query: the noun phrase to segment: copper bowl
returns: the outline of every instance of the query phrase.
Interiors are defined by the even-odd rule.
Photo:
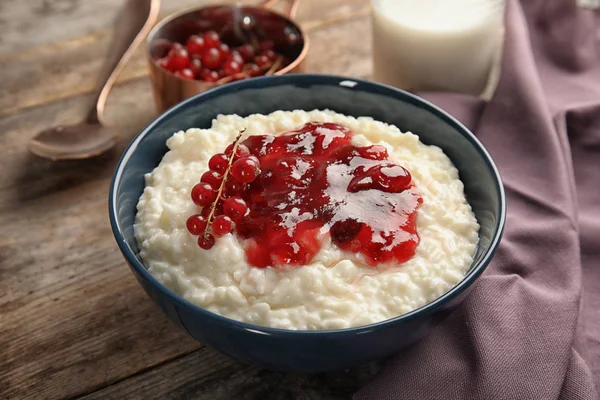
[[[290,72],[298,73],[305,71],[305,60],[309,45],[307,36],[300,26],[293,21],[299,0],[289,0],[285,15],[270,9],[280,0],[266,0],[256,6],[218,5],[194,8],[170,15],[157,24],[149,34],[147,40],[147,54],[149,63],[155,103],[158,111],[162,112],[185,99],[219,85],[216,83],[184,79],[158,66],[156,60],[166,55],[171,42],[185,43],[188,36],[210,30],[221,31],[232,26],[235,15],[238,22],[241,17],[249,16],[260,27],[265,39],[272,40],[275,44],[277,51],[292,60],[289,64],[273,73],[273,75],[280,75]],[[297,34],[298,38],[292,46],[285,41],[284,31],[289,29],[293,30]]]

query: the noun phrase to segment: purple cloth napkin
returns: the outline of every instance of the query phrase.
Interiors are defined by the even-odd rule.
[[[497,163],[507,191],[508,213],[505,234],[495,258],[460,308],[427,338],[396,356],[376,379],[355,395],[355,400],[419,399],[597,399],[600,386],[600,11],[578,6],[575,0],[508,1],[506,19],[506,38],[500,83],[494,96],[487,104],[465,96],[438,94],[426,96],[455,115],[475,131]]]

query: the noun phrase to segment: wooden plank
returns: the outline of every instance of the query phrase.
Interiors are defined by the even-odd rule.
[[[65,1],[51,0],[34,0],[26,2],[15,0],[5,0],[0,7],[0,28],[7,29],[8,33],[0,38],[0,66],[3,84],[0,90],[0,116],[13,113],[22,108],[31,107],[89,92],[94,89],[96,76],[102,64],[105,52],[112,38],[112,24],[124,0],[110,0],[96,1],[74,0]],[[143,53],[140,48],[128,64],[121,77],[125,82],[148,73]],[[161,13],[163,17],[173,12],[193,6],[212,3],[210,0],[180,0],[176,2],[162,2]],[[35,24],[30,23],[32,13],[35,18]]]
[[[149,79],[142,78],[115,88],[107,104],[106,121],[120,130],[123,140],[113,152],[94,160],[70,163],[52,163],[28,155],[26,148],[27,140],[47,125],[76,122],[83,114],[88,96],[75,97],[34,108],[0,119],[0,146],[3,150],[0,167],[0,320],[0,398],[62,398],[76,396],[109,386],[197,349],[201,346],[168,322],[145,296],[128,270],[114,243],[107,218],[107,190],[117,159],[127,143],[154,115]],[[313,32],[313,46],[309,63],[311,70],[366,77],[370,74],[368,17],[362,17]],[[261,379],[287,382],[287,375],[272,375],[252,369],[240,369],[237,390],[244,391],[244,382],[255,382],[246,390],[257,395],[273,388]],[[222,389],[216,384],[189,390],[205,390],[215,397]],[[289,384],[306,385],[310,378],[295,378]]]
[[[0,220],[0,321],[0,398],[64,398],[97,388],[200,347],[198,343],[170,323],[145,295],[126,266],[112,238],[107,213],[107,192],[114,165],[125,143],[118,150],[107,156],[84,163],[54,164],[28,156],[24,146],[29,132],[42,128],[49,115],[60,112],[72,117],[79,109],[74,105],[81,99],[73,99],[0,121],[1,140],[0,145],[6,151],[2,169]],[[132,119],[122,126],[124,135],[127,140],[144,125],[153,113],[151,99],[136,109],[140,93],[149,93],[149,82],[143,81],[115,91],[111,106],[121,120]]]
[[[82,398],[86,400],[105,399],[138,399],[143,400],[158,399],[235,400],[296,399],[343,400],[351,398],[352,394],[373,378],[382,367],[382,363],[372,363],[350,369],[319,374],[284,373],[264,370],[237,362],[208,348],[204,347],[192,353],[126,380],[107,387]]]
[[[13,56],[30,52],[42,52],[46,49],[56,50],[63,46],[76,45],[78,40],[83,37],[89,38],[99,34],[106,34],[113,23],[115,15],[123,4],[123,0],[106,0],[98,1],[76,0],[29,0],[25,2],[21,0],[3,0],[0,4],[0,27],[3,31],[0,41],[0,53]],[[313,0],[303,0],[298,12],[297,19],[303,23],[315,19],[315,15],[320,15],[321,18],[343,14],[354,10],[356,1],[330,0],[319,4]],[[210,0],[186,0],[170,1],[166,0],[161,3],[161,16],[165,16],[173,12],[206,4],[222,4],[231,3],[253,5],[258,4],[260,0],[222,0],[217,2]],[[361,4],[367,4],[369,0],[362,0]]]
[[[66,41],[2,55],[0,62],[1,79],[3,83],[0,87],[0,116],[13,114],[19,110],[90,92],[94,89],[97,72],[101,66],[104,53],[111,39],[110,21],[105,15],[108,9],[113,14],[118,8],[113,4],[111,8],[103,4],[99,7],[100,2],[85,2],[75,10],[87,11],[91,4],[95,4],[99,9],[98,21],[103,21],[105,26],[103,30],[97,30],[75,38],[70,38]],[[359,10],[365,10],[366,0],[331,0],[325,3],[314,0],[305,0],[299,10],[299,21],[314,29],[321,29],[326,21],[337,19],[346,15],[352,17]],[[134,55],[121,74],[119,82],[127,82],[148,75],[147,62],[143,52],[140,48]],[[190,4],[198,4],[197,1],[186,0],[178,3],[166,2],[171,8],[175,3],[180,9]],[[81,31],[79,23],[72,27],[65,21],[71,34]],[[2,41],[19,43],[19,39],[9,36]],[[17,12],[22,9],[24,2],[18,2]],[[164,10],[165,15],[172,10]],[[76,0],[77,5],[82,0]],[[54,34],[52,30],[50,36]]]
[[[31,48],[42,48],[48,44],[51,49],[57,42],[68,41],[82,37],[91,36],[110,27],[114,21],[115,15],[123,4],[123,0],[104,0],[100,1],[78,0],[1,0],[0,5],[0,27],[3,31],[0,41],[0,53],[18,53]],[[184,0],[170,1],[166,0],[161,3],[161,14],[165,15],[174,11],[204,4],[215,3],[209,0]],[[225,0],[221,3],[234,0]]]
[[[314,31],[311,36],[312,46],[308,59],[308,70],[312,73],[335,74],[355,77],[368,78],[372,73],[370,20],[366,15],[361,17],[349,20]]]

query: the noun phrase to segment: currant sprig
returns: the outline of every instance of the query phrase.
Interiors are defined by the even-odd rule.
[[[219,237],[232,232],[235,227],[235,223],[245,216],[248,211],[246,203],[239,195],[248,189],[248,184],[255,180],[260,173],[259,159],[250,154],[249,149],[240,142],[245,129],[243,129],[226,149],[224,153],[218,153],[211,157],[208,164],[209,170],[202,175],[200,182],[192,188],[191,197],[195,204],[202,207],[201,213],[192,215],[186,222],[186,227],[191,234],[198,235],[198,245],[204,249],[211,249],[215,243],[215,236]]]
[[[283,56],[278,56],[274,63],[273,63],[265,74],[265,76],[268,76],[272,75],[279,70],[281,65],[282,65],[284,59]]]

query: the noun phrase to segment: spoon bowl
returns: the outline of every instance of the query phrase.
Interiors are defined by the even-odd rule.
[[[69,160],[84,159],[96,156],[101,154],[115,146],[118,141],[119,134],[116,130],[106,127],[99,123],[93,123],[83,122],[78,124],[69,126],[58,126],[46,129],[41,132],[33,139],[29,142],[29,150],[35,155],[55,161],[58,160]]]

